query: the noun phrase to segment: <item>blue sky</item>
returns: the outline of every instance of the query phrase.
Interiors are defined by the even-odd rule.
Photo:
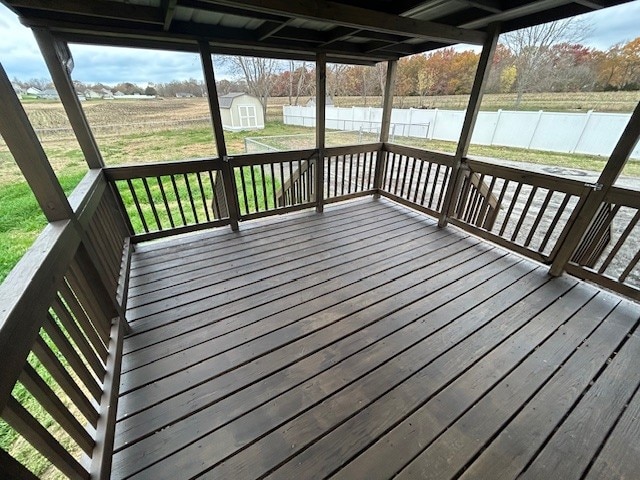
[[[142,85],[151,82],[157,83],[191,78],[202,79],[199,57],[194,54],[171,52],[147,51],[134,49],[71,45],[75,62],[74,79],[90,83],[102,82],[108,84],[113,84],[123,81],[128,81]],[[0,3],[0,61],[10,77],[25,80],[33,78],[48,78],[49,76],[36,44],[29,29],[21,25],[17,17]],[[616,43],[628,41],[640,36],[640,0],[592,13],[585,16],[593,26],[593,32],[583,43],[588,46],[604,50]],[[216,73],[218,79],[230,76],[219,68]]]

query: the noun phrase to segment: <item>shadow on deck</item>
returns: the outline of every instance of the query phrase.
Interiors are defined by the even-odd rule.
[[[454,228],[438,229],[434,220],[387,200],[368,198],[329,206],[324,214],[301,212],[244,224],[239,233],[221,229],[139,245],[132,259],[128,312],[132,333],[125,339],[112,478],[342,478],[346,479],[401,478],[632,478],[640,468],[640,448],[637,443],[640,411],[640,337],[636,331],[640,316],[640,306],[567,276],[552,279],[546,268]]]

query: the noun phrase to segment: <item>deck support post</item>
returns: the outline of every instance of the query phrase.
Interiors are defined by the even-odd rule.
[[[383,100],[383,106],[381,126],[379,140],[382,145],[382,149],[378,152],[374,179],[375,199],[380,197],[379,191],[382,187],[382,182],[386,161],[387,154],[384,148],[384,144],[389,141],[389,137],[391,122],[391,117],[393,105],[393,98],[395,91],[395,83],[397,68],[397,60],[387,61],[387,69]]]
[[[90,243],[85,232],[79,223],[38,139],[36,134],[23,108],[18,99],[4,70],[0,64],[0,97],[2,104],[8,107],[0,116],[0,133],[5,140],[17,164],[30,187],[48,222],[67,220],[71,222],[81,239],[86,251],[86,264],[87,270],[91,270],[98,285],[93,285],[92,288],[106,288],[107,283],[98,267],[97,256]],[[110,298],[101,306],[109,310],[109,315],[117,315],[124,319],[124,313],[115,298]],[[96,296],[102,296],[102,292],[98,292]]]
[[[224,206],[220,206],[219,216],[229,216],[231,227],[233,231],[238,231],[238,227],[239,209],[237,204],[233,171],[229,164],[221,116],[220,111],[210,46],[206,41],[200,41],[199,46],[201,60],[207,92],[208,100],[218,155],[223,161],[223,168],[221,172],[222,182],[220,182],[220,175],[216,175],[215,184],[215,192],[219,199],[225,197],[226,211]]]
[[[326,53],[318,53],[316,56],[316,145],[317,153],[315,179],[315,193],[316,211],[322,214],[324,205],[324,171],[325,149],[326,115]]]
[[[559,276],[564,270],[579,243],[591,225],[605,197],[619,176],[640,138],[640,101],[636,106],[630,119],[615,147],[597,182],[589,192],[578,213],[572,216],[573,222],[567,224],[560,238],[564,240],[558,249],[548,273],[553,276]]]
[[[72,219],[73,211],[55,174],[20,102],[1,64],[0,65],[0,101],[3,106],[3,110],[0,116],[0,132],[23,175],[30,187],[48,222]]]
[[[70,74],[73,63],[73,59],[66,43],[54,37],[49,30],[42,28],[33,28],[33,32],[64,108],[89,168],[104,168],[104,162],[77,95]]]
[[[471,138],[480,108],[483,95],[500,32],[500,25],[495,23],[490,25],[487,38],[483,46],[476,72],[462,128],[449,178],[449,182],[445,196],[438,224],[441,228],[447,225],[447,218],[453,214],[462,183],[462,164],[468,152]]]

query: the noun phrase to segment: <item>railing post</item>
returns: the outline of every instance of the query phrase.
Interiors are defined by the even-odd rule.
[[[222,179],[221,183],[216,175],[215,185],[216,195],[221,198],[224,189],[224,197],[226,201],[227,212],[219,212],[223,216],[228,213],[232,230],[237,232],[238,226],[239,211],[235,189],[234,175],[232,169],[229,165],[222,121],[220,112],[210,47],[206,41],[199,42],[201,60],[207,91],[210,111],[218,155],[223,160]]]
[[[323,212],[324,202],[324,168],[325,146],[326,116],[326,53],[318,53],[316,56],[316,147],[317,151],[315,192],[316,210],[319,214]]]
[[[487,38],[483,46],[476,72],[471,93],[453,163],[439,221],[439,227],[447,226],[447,217],[453,214],[456,201],[460,192],[461,184],[461,171],[460,167],[467,154],[471,138],[480,107],[484,91],[489,74],[491,63],[497,44],[500,29],[498,23],[490,25]]]
[[[54,37],[49,30],[42,28],[33,28],[33,32],[62,103],[83,153],[89,168],[100,168],[104,166],[104,162],[77,95],[70,74],[73,63],[73,59],[66,43]]]
[[[383,144],[381,149],[377,155],[376,168],[374,178],[374,188],[376,192],[373,197],[377,198],[381,197],[379,191],[382,187],[382,182],[386,161],[387,154],[384,148],[384,143],[388,142],[391,122],[391,117],[393,105],[393,97],[395,90],[395,81],[397,69],[397,60],[392,60],[387,63],[387,72],[384,92],[382,117],[379,141]]]
[[[622,171],[640,137],[640,101],[636,107],[626,127],[616,145],[593,190],[589,192],[579,212],[571,217],[576,220],[567,224],[560,238],[565,239],[558,249],[549,272],[553,277],[561,274],[570,260],[576,248],[593,221],[605,197]]]

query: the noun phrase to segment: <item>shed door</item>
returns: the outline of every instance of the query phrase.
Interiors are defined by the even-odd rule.
[[[238,108],[239,109],[240,125],[242,127],[257,127],[257,120],[256,107],[253,105],[239,105]]]

